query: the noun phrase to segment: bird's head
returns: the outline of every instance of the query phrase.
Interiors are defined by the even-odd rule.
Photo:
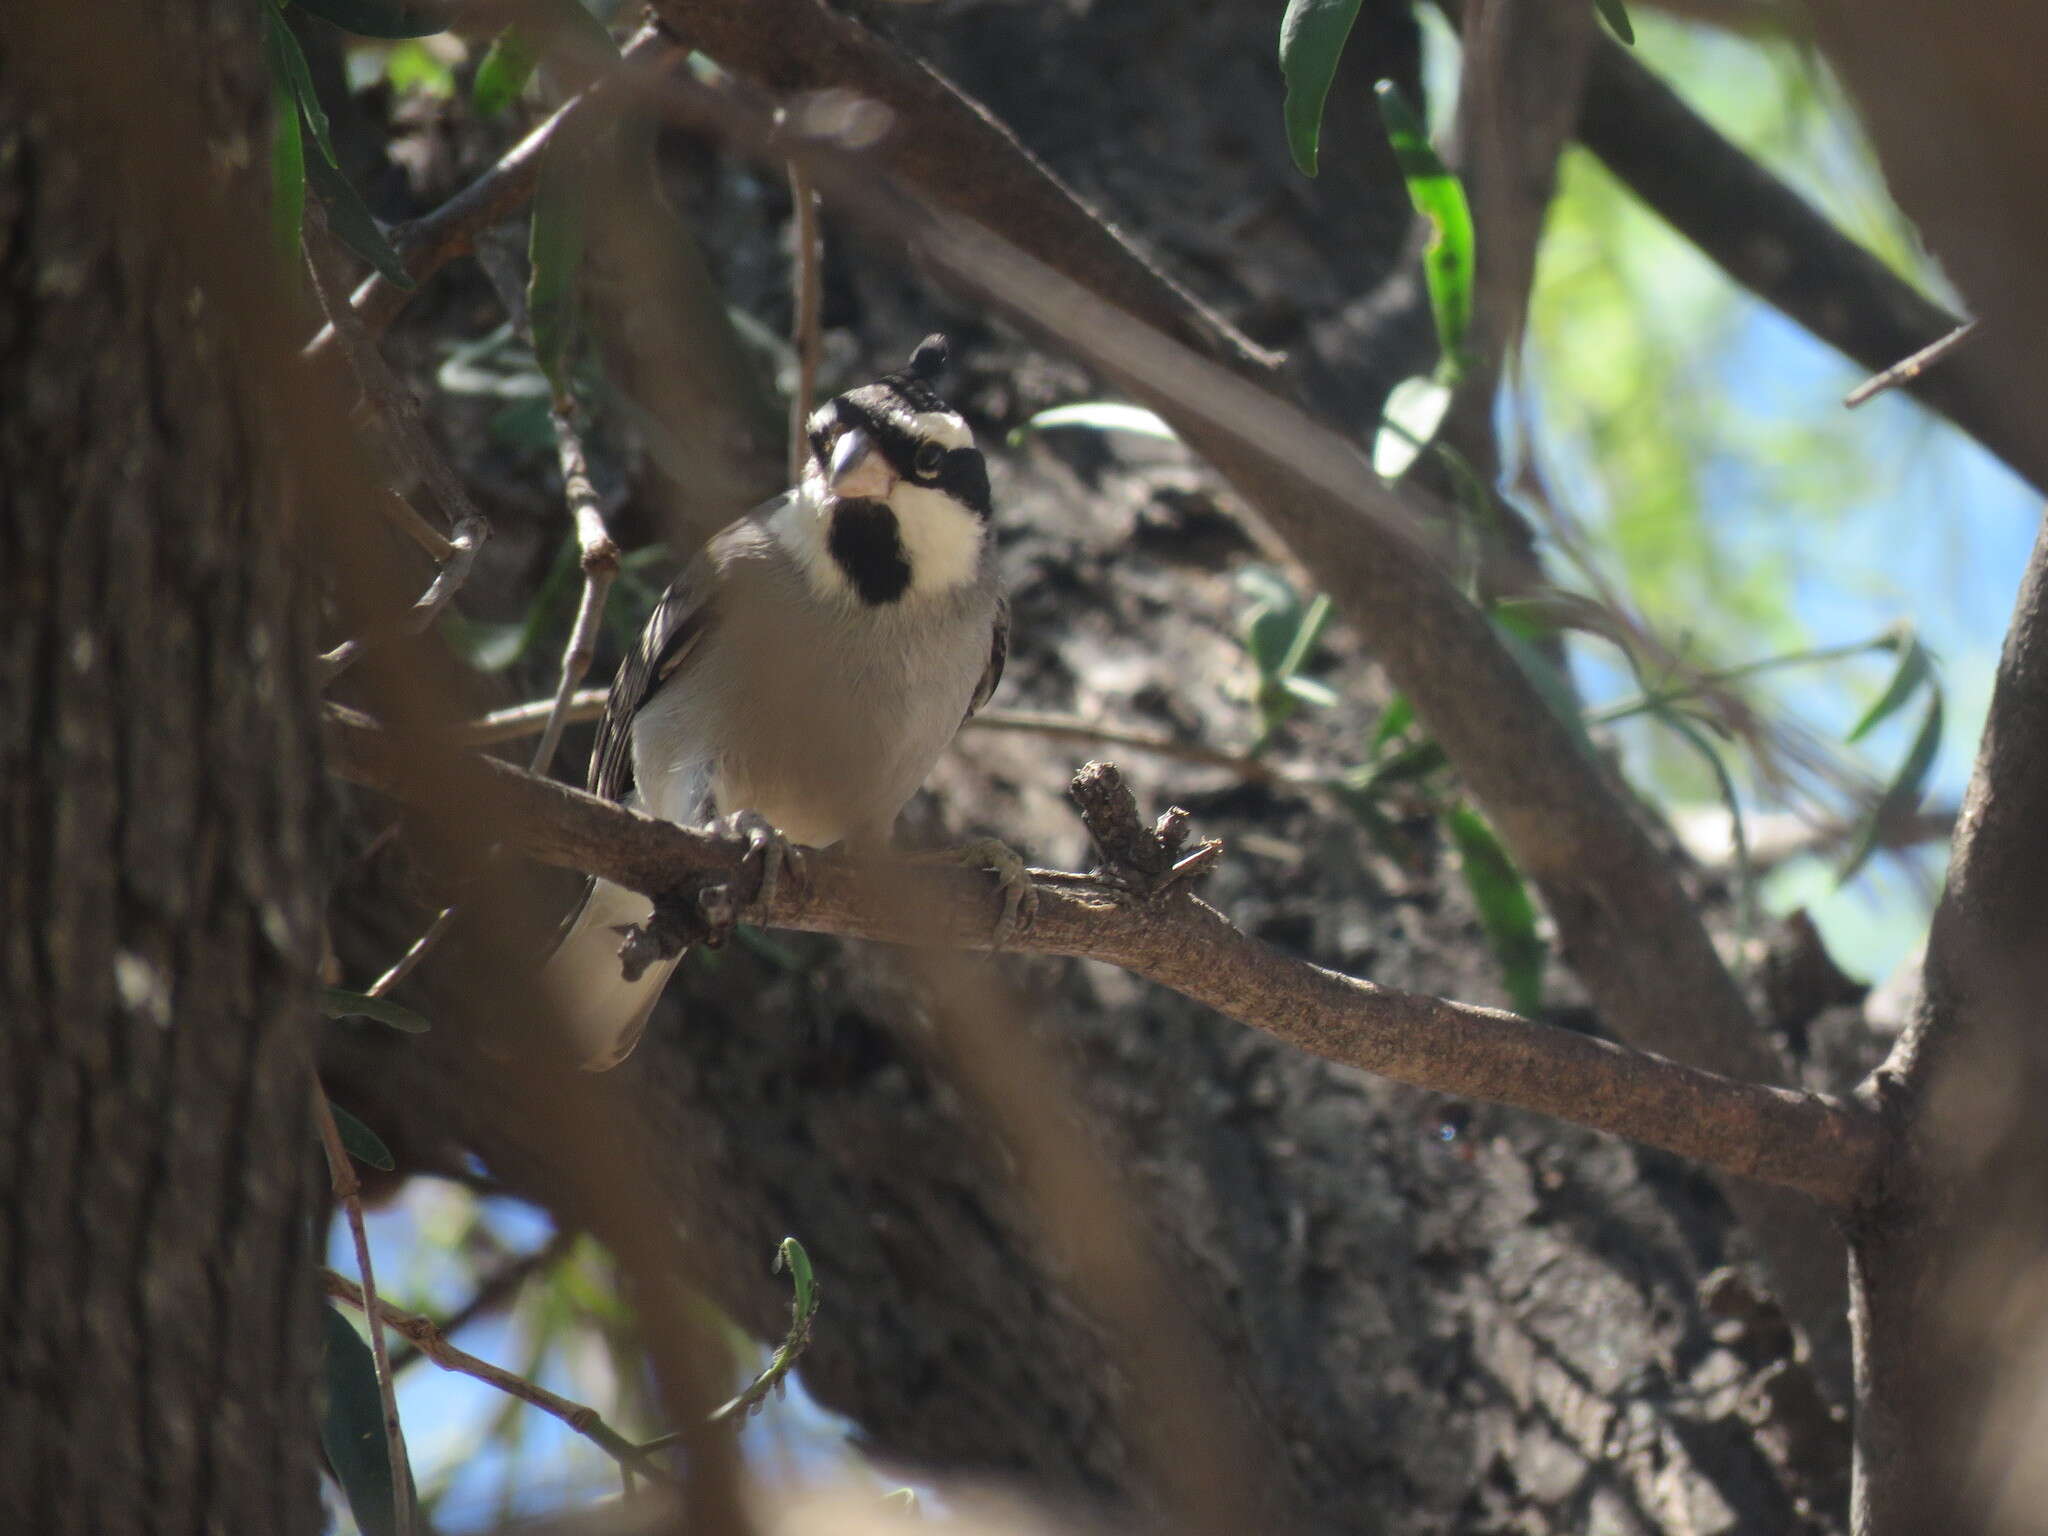
[[[905,369],[839,395],[815,411],[808,422],[809,452],[801,498],[818,558],[807,559],[814,583],[872,605],[950,591],[980,577],[989,535],[990,489],[985,462],[964,419],[943,401],[932,385],[948,354],[943,337],[931,336],[919,345]]]

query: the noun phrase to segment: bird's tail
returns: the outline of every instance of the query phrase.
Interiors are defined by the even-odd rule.
[[[540,979],[545,998],[564,1022],[570,1042],[585,1070],[605,1071],[621,1063],[637,1045],[654,1006],[681,956],[655,962],[634,982],[624,980],[619,953],[625,926],[645,923],[652,914],[652,903],[643,895],[598,879],[542,970]]]

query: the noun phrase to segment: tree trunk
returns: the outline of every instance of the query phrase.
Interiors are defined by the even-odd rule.
[[[318,799],[306,578],[250,421],[219,268],[195,258],[196,240],[260,232],[268,93],[256,68],[256,8],[224,3],[179,8],[175,23],[22,5],[0,27],[0,640],[0,1286],[0,1530],[313,1532],[320,1521],[314,1470],[314,1189],[302,1036],[319,932],[310,814]]]

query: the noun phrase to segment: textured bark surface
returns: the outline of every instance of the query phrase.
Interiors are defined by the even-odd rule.
[[[212,182],[238,198],[259,243],[267,89],[256,69],[256,10],[224,3],[180,8],[175,28],[123,11],[123,46],[96,51],[60,6],[32,19],[12,6],[0,58],[0,883],[0,1530],[305,1532],[316,1529],[314,1207],[302,1034],[319,933],[311,812],[322,798],[310,719],[309,586],[235,385],[243,370],[173,222],[214,217],[197,198],[182,205],[160,161],[257,171]],[[159,164],[132,152],[147,113]]]

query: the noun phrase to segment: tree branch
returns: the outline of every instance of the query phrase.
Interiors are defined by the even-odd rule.
[[[1738,1177],[1785,1186],[1838,1205],[1855,1199],[1877,1154],[1875,1119],[1837,1101],[1724,1077],[1598,1039],[1494,1010],[1376,986],[1287,956],[1242,933],[1179,885],[1155,899],[1123,890],[1101,876],[1041,871],[1038,916],[1007,948],[1103,961],[1142,975],[1312,1054],[1436,1091],[1531,1109],[1677,1153]],[[600,876],[656,897],[741,879],[744,844],[645,817],[495,761],[405,745],[350,711],[329,708],[326,735],[330,760],[343,777],[408,803],[420,804],[544,863]],[[811,855],[807,883],[782,882],[772,904],[743,913],[750,922],[903,944],[990,950],[1000,896],[970,871],[827,853]]]
[[[1874,374],[1950,336],[1963,322],[1912,288],[1863,247],[1841,233],[1803,197],[1715,130],[1617,43],[1602,37],[1596,46],[1578,127],[1581,140],[1625,185],[1736,281]],[[1968,355],[1958,355],[1903,382],[1904,390],[1951,421],[2039,489],[2048,492],[2048,461],[2024,399],[2016,399]]]
[[[662,1484],[673,1484],[673,1477],[634,1443],[610,1427],[594,1408],[568,1400],[540,1385],[481,1359],[451,1343],[443,1330],[428,1318],[407,1312],[371,1293],[367,1300],[361,1287],[331,1269],[324,1269],[323,1280],[327,1294],[371,1315],[371,1333],[381,1335],[382,1325],[393,1328],[440,1368],[468,1375],[549,1414],[589,1440],[621,1466]]]

